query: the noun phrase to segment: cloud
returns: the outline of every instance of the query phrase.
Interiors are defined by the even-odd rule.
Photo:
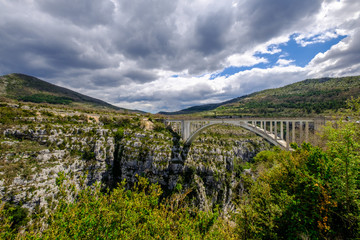
[[[276,64],[280,66],[286,66],[290,65],[295,62],[294,60],[290,59],[285,59],[281,58],[277,60]]]
[[[104,25],[108,24],[112,21],[112,17],[114,12],[115,6],[113,2],[109,0],[96,1],[78,0],[64,0],[60,1],[56,0],[38,0],[35,2],[39,8],[39,9],[53,17],[59,18],[67,23],[72,24],[78,25],[84,27],[93,27],[99,25]]]
[[[282,34],[285,30],[291,30],[303,24],[308,24],[314,19],[314,14],[318,12],[321,7],[322,0],[305,0],[301,1],[293,0],[275,0],[270,2],[266,0],[255,0],[251,1],[245,1],[240,5],[242,16],[247,16],[240,18],[246,27],[249,38],[259,42],[263,42]]]
[[[232,12],[221,10],[216,12],[212,12],[205,16],[201,16],[197,18],[195,29],[195,41],[196,39],[195,49],[201,53],[206,56],[222,51],[225,47],[226,41],[226,37],[229,33],[233,17]]]
[[[360,37],[360,29],[352,35],[346,38],[338,44],[332,47],[331,49],[324,53],[319,53],[308,65],[309,71],[310,69],[309,75],[316,77],[325,76],[332,76],[337,77],[347,75],[360,75],[360,43],[358,40]]]
[[[305,37],[300,35],[295,38],[296,42],[302,46],[303,47],[307,47],[305,46],[313,44],[318,43],[323,43],[335,38],[339,37],[339,36],[336,32],[328,31],[315,36],[307,37]]]
[[[208,80],[210,76],[206,75],[199,77],[194,77],[190,78],[184,77],[171,78],[164,80],[157,80],[153,82],[149,82],[141,85],[141,90],[137,84],[131,84],[116,91],[114,102],[118,102],[119,106],[129,106],[132,102],[137,108],[152,112],[163,111],[171,111],[201,104],[215,103],[220,102],[267,88],[280,87],[295,82],[298,78],[305,79],[307,72],[302,68],[294,66],[288,66],[282,67],[278,66],[271,69],[262,69],[256,68],[235,74],[227,78],[221,77],[215,79],[211,81]]]
[[[245,66],[253,66],[260,63],[266,63],[269,61],[265,58],[261,57],[257,57],[252,54],[254,53],[245,53],[243,54],[236,54],[230,55],[227,59],[229,65],[232,66],[240,67]]]
[[[149,1],[101,0],[95,1],[77,0],[73,1],[35,0],[0,0],[0,74],[19,72],[35,76],[56,84],[93,96],[120,106],[156,112],[160,110],[176,110],[198,104],[222,101],[270,87],[274,87],[316,76],[338,76],[359,74],[360,55],[359,36],[360,1],[340,0],[276,0],[272,1],[264,0],[188,0],[180,1],[157,0]],[[294,35],[298,44],[305,47],[328,41],[341,35],[346,37],[326,52],[320,53],[306,66],[302,68],[295,66],[296,56],[286,56],[281,50],[281,44],[286,44]],[[218,74],[214,80],[210,77],[231,66],[244,67],[248,69],[227,77]],[[270,62],[277,63],[263,69],[257,68]]]

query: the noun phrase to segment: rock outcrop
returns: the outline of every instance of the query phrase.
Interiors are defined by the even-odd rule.
[[[6,129],[3,133],[7,140],[0,143],[3,150],[1,154],[1,170],[0,193],[1,199],[13,203],[22,203],[23,206],[31,210],[38,207],[46,209],[49,204],[51,205],[57,198],[58,188],[56,184],[56,179],[61,172],[77,186],[82,176],[86,175],[85,184],[91,185],[97,181],[109,184],[112,180],[112,175],[111,171],[113,163],[114,140],[109,130],[98,127],[76,127],[69,125],[55,125],[51,128],[47,128],[43,126],[38,127],[22,126]]]
[[[179,141],[179,137],[167,134],[150,132],[145,131],[141,133],[130,131],[125,132],[123,137],[117,144],[118,151],[114,158],[114,168],[120,169],[117,176],[117,180],[126,179],[129,184],[136,182],[136,174],[147,177],[152,182],[156,182],[162,185],[165,191],[170,192],[180,186],[184,193],[191,189],[192,203],[205,211],[219,205],[225,212],[233,210],[232,200],[234,191],[238,192],[243,190],[242,178],[241,174],[243,166],[248,162],[259,152],[270,148],[270,144],[261,138],[241,128],[225,126],[221,126],[216,128],[208,130],[197,139],[190,148],[183,148]]]
[[[56,203],[58,191],[56,180],[60,173],[65,175],[73,182],[75,186],[79,186],[82,176],[86,175],[85,184],[90,185],[98,181],[102,182],[105,187],[112,187],[125,178],[129,186],[137,181],[136,175],[144,176],[154,183],[158,183],[163,187],[165,195],[175,191],[187,192],[193,204],[204,210],[208,210],[218,206],[225,212],[233,210],[232,197],[244,190],[241,173],[248,162],[260,151],[271,148],[268,142],[240,128],[226,126],[211,128],[204,133],[189,147],[184,148],[179,136],[164,129],[157,130],[147,119],[146,123],[139,121],[138,127],[127,127],[121,128],[121,135],[117,134],[118,128],[108,129],[97,123],[72,125],[72,124],[34,124],[14,126],[5,130],[0,144],[2,149],[1,154],[0,196],[2,200],[21,204],[28,209],[42,208],[46,209]]]

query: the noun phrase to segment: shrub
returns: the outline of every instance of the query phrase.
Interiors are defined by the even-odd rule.
[[[160,186],[156,184],[150,184],[145,178],[139,177],[138,181],[130,191],[125,189],[125,182],[123,182],[111,192],[104,193],[100,191],[100,184],[95,188],[87,187],[76,194],[78,195],[76,202],[71,203],[66,200],[66,196],[60,199],[59,206],[51,216],[48,222],[50,226],[42,233],[27,233],[27,238],[60,239],[163,239],[223,239],[232,233],[224,231],[230,227],[220,220],[217,212],[204,212],[189,208],[183,200],[186,195],[176,194],[166,201],[160,202],[160,197],[162,193]]]

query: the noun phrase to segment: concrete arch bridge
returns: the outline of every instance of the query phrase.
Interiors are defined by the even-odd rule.
[[[282,149],[291,150],[290,146],[290,142],[302,143],[304,141],[309,143],[309,131],[311,136],[318,130],[320,126],[325,124],[325,119],[317,118],[241,118],[224,118],[222,119],[212,119],[188,120],[184,119],[180,120],[170,119],[165,120],[165,124],[175,132],[177,132],[185,142],[185,145],[190,145],[202,131],[215,125],[222,124],[227,124],[241,127],[250,131],[262,137],[271,143],[282,148]]]

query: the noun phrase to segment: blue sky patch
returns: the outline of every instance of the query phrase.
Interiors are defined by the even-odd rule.
[[[260,63],[252,66],[239,67],[231,66],[226,68],[222,71],[218,73],[212,74],[209,79],[212,80],[218,77],[219,77],[223,76],[228,77],[237,73],[240,72],[253,69],[254,68],[266,68],[266,65],[268,64]]]
[[[335,45],[347,36],[339,36],[336,38],[331,39],[325,42],[320,42],[309,44],[304,47],[297,43],[295,37],[298,35],[294,34],[287,43],[280,44],[278,47],[281,51],[281,52],[274,54],[254,54],[258,57],[263,57],[268,59],[267,67],[271,67],[275,66],[277,61],[281,58],[294,60],[293,64],[300,67],[305,67],[317,54],[321,52],[323,53],[330,49],[334,45]],[[310,42],[318,36],[314,36],[313,38],[306,40]]]
[[[330,39],[326,42],[322,42],[310,43],[304,47],[297,43],[295,38],[299,35],[293,34],[288,42],[277,45],[273,45],[269,46],[269,49],[275,47],[281,50],[277,53],[273,54],[266,54],[258,53],[253,55],[260,58],[264,58],[269,61],[265,63],[260,63],[252,66],[240,67],[231,66],[226,68],[222,71],[211,75],[210,80],[223,76],[228,77],[242,71],[250,70],[254,68],[260,68],[264,69],[269,68],[276,66],[279,59],[293,60],[292,64],[300,67],[304,67],[320,52],[324,53],[339,42],[347,36],[341,36],[341,35],[336,38]],[[317,36],[313,36],[315,37],[305,40],[310,42],[315,40]]]

